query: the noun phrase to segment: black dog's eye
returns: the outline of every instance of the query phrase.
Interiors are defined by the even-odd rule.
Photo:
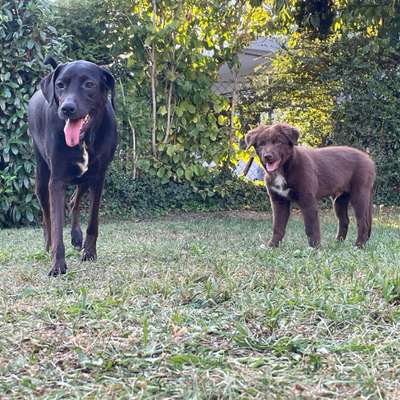
[[[87,81],[85,84],[85,87],[91,89],[89,88],[93,88],[97,85],[95,83],[91,81]]]
[[[65,87],[63,82],[57,82],[56,85],[57,88],[62,89]]]

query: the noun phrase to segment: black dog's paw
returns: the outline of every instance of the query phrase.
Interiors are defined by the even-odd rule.
[[[277,241],[272,239],[268,242],[268,246],[272,248],[277,248],[279,245],[279,241]]]
[[[309,246],[313,248],[319,248],[320,246],[320,239],[318,238],[308,238]]]
[[[74,229],[76,230],[71,230],[71,243],[72,245],[75,249],[80,251],[82,248],[83,238],[82,231],[79,229]]]
[[[59,275],[64,274],[67,272],[67,266],[65,262],[63,261],[64,262],[59,262],[54,265],[53,266],[48,275],[54,277],[55,277]]]
[[[93,261],[93,262],[97,260],[97,255],[95,250],[88,249],[84,249],[81,259],[81,261]]]

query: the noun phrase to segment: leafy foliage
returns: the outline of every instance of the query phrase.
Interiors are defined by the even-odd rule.
[[[93,2],[70,0],[66,3],[59,3],[53,21],[59,31],[74,38],[74,46],[68,46],[67,58],[85,58],[108,61],[104,56],[105,50],[114,73],[117,78],[118,101],[117,108],[120,136],[119,159],[114,165],[128,175],[127,179],[139,177],[137,187],[150,176],[154,184],[171,186],[189,183],[190,191],[200,191],[199,182],[212,184],[214,177],[208,171],[208,165],[212,163],[220,166],[226,162],[231,140],[229,133],[229,101],[214,93],[213,84],[217,78],[220,64],[226,62],[233,66],[237,61],[237,51],[249,42],[256,32],[263,28],[269,16],[259,4],[253,7],[250,2],[242,0],[234,4],[229,1],[220,2],[212,1],[195,2],[188,0],[179,2],[167,0],[154,2],[144,1],[105,1],[97,7],[92,7]],[[103,36],[102,44],[98,46],[93,38]],[[87,27],[88,17],[97,25]],[[213,190],[207,190],[208,196],[214,196]],[[80,43],[87,43],[87,54],[84,47]]]
[[[43,54],[51,53],[61,61],[84,58],[111,67],[117,79],[120,144],[110,184],[135,210],[182,208],[220,207],[250,204],[259,195],[226,172],[237,157],[247,158],[234,144],[237,134],[258,122],[260,115],[268,122],[272,117],[299,126],[304,144],[319,145],[333,143],[350,144],[370,151],[378,165],[378,202],[399,203],[400,179],[397,164],[399,157],[399,117],[397,108],[399,83],[399,59],[398,36],[400,20],[400,3],[396,0],[387,2],[350,0],[345,2],[328,0],[309,1],[289,0],[260,1],[256,0],[200,0],[164,0],[160,1],[138,0],[72,0],[51,2],[51,11],[46,0],[14,0],[1,3],[0,23],[0,226],[27,223],[36,220],[38,208],[33,192],[33,163],[26,123],[26,104],[46,70],[42,62]],[[214,94],[213,89],[221,63],[227,63],[232,72],[238,67],[237,52],[258,35],[273,31],[287,36],[286,51],[278,54],[272,65],[262,68],[241,94],[238,112],[232,106],[234,102]],[[241,203],[242,189],[248,191],[253,200]],[[208,171],[211,163],[224,172],[216,175]],[[157,206],[155,198],[165,199]],[[121,208],[125,201],[116,200]],[[145,197],[153,192],[152,200]],[[141,206],[134,207],[134,200]]]
[[[27,132],[26,112],[27,102],[36,89],[37,84],[44,71],[42,51],[59,48],[61,43],[57,41],[54,28],[44,24],[45,9],[43,3],[36,1],[13,0],[2,3],[0,18],[0,171],[0,225],[6,225],[33,222],[38,210],[38,205],[33,196],[33,178],[34,162]]]
[[[207,1],[203,2],[183,1],[179,2],[167,0],[160,2],[135,1],[131,8],[131,2],[121,1],[118,6],[119,13],[115,12],[114,26],[118,40],[111,47],[124,62],[127,79],[123,84],[127,101],[123,105],[124,113],[120,115],[123,125],[129,128],[124,136],[129,141],[124,141],[126,153],[135,152],[133,159],[137,158],[139,170],[156,173],[162,182],[170,180],[195,182],[198,177],[207,178],[207,163],[214,162],[220,165],[226,157],[230,145],[228,132],[229,120],[228,116],[229,102],[213,93],[212,85],[216,81],[219,65],[224,62],[235,64],[237,50],[247,44],[258,27],[264,24],[268,14],[260,7],[252,8],[249,2],[240,1],[233,5],[230,1],[221,2]],[[132,104],[139,106],[132,117]],[[133,140],[137,145],[133,150]]]
[[[107,24],[111,17],[109,8],[107,2],[99,0],[64,0],[52,3],[51,12],[46,16],[56,28],[59,34],[64,34],[64,44],[65,48],[62,55],[62,61],[85,59],[101,65],[110,65],[113,61],[113,55],[109,49],[110,44],[109,31]]]
[[[241,111],[241,118],[251,124],[257,123],[259,115],[264,113],[264,119],[272,114],[275,120],[285,121],[299,127],[301,132],[301,141],[310,145],[345,144],[360,148],[369,152],[377,164],[377,184],[375,202],[386,204],[400,204],[400,177],[398,167],[400,156],[400,147],[398,99],[400,79],[400,71],[398,66],[400,47],[392,44],[400,14],[400,6],[392,9],[395,13],[389,17],[386,12],[380,23],[376,25],[372,14],[353,24],[342,25],[340,30],[322,39],[306,30],[293,32],[288,39],[284,50],[274,60],[272,64],[260,69],[257,75],[250,81],[248,90],[242,98]]]
[[[379,203],[388,204],[400,204],[400,172],[399,168],[400,152],[400,111],[398,106],[400,89],[400,68],[397,60],[400,55],[395,48],[390,49],[383,39],[378,38],[373,41],[364,39],[358,39],[348,40],[345,46],[337,49],[340,55],[336,67],[338,71],[342,71],[340,79],[342,87],[346,89],[337,97],[335,107],[332,114],[333,128],[331,138],[333,142],[346,144],[367,149],[371,154],[377,165],[378,174],[377,179],[377,192],[376,199]],[[351,60],[352,69],[346,68]]]
[[[274,9],[276,28],[281,32],[292,33],[294,30],[301,34],[305,34],[313,38],[317,38],[324,39],[328,36],[340,32],[379,32],[380,35],[385,35],[391,38],[391,44],[396,44],[398,40],[399,23],[398,15],[400,4],[399,0],[389,0],[385,1],[375,0],[349,0],[345,1],[323,0],[272,0],[273,9]]]

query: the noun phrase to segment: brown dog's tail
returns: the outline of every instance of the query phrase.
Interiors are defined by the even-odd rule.
[[[376,188],[376,187],[375,183],[371,191],[370,199],[368,220],[369,225],[368,234],[368,239],[370,238],[371,234],[372,227],[373,209],[373,200]]]
[[[55,58],[50,55],[49,55],[45,58],[44,63],[46,65],[51,65],[53,69],[56,69],[58,65],[57,60],[56,62]]]

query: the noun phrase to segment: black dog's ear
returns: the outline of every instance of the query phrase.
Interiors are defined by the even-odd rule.
[[[285,124],[281,124],[281,126],[280,127],[283,133],[292,145],[297,145],[299,136],[299,131],[295,128],[289,125]]]
[[[103,82],[106,88],[110,91],[111,95],[111,101],[114,111],[115,109],[115,81],[113,76],[110,71],[106,68],[104,67],[100,67],[102,71],[103,75]]]
[[[41,80],[40,85],[41,90],[44,96],[49,104],[52,105],[54,101],[58,104],[58,100],[55,97],[55,81],[61,70],[65,64],[61,64],[57,66],[57,67],[53,72],[49,73],[46,77]]]
[[[44,63],[46,65],[50,65],[54,68],[52,69],[56,69],[58,65],[58,63],[55,58],[50,55],[49,55],[45,58]]]

